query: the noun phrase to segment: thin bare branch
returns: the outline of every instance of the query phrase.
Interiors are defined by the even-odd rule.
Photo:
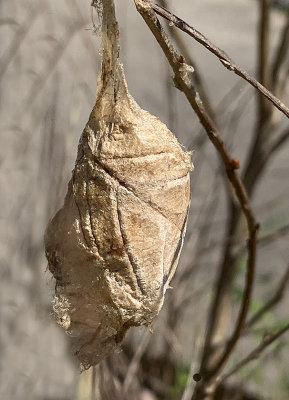
[[[284,145],[285,143],[289,138],[289,129],[287,129],[280,134],[280,135],[271,146],[269,151],[269,155],[271,155],[277,151],[280,147]]]
[[[271,232],[263,234],[259,234],[258,241],[258,247],[265,246],[272,244],[272,242],[281,238],[289,234],[289,224],[285,224],[287,225],[282,226]],[[244,245],[240,245],[236,250],[235,254],[236,258],[238,258],[242,256],[242,255],[246,250],[246,246]],[[214,243],[212,243],[212,246],[216,246],[220,243],[218,242]],[[225,244],[230,244],[230,240],[226,240]],[[235,245],[238,243],[234,243]]]
[[[2,58],[1,62],[0,77],[1,80],[6,71],[10,63],[23,43],[27,36],[31,28],[39,15],[39,9],[34,9],[36,10],[31,11],[30,15],[29,15],[27,23],[19,28],[18,29],[10,45],[1,58]]]
[[[210,241],[209,244],[199,249],[197,253],[196,257],[193,261],[188,267],[192,272],[196,266],[203,258],[222,244],[226,246],[229,244],[237,245],[237,242],[233,242],[229,237],[225,241],[221,239],[217,240]],[[259,234],[258,241],[258,246],[265,246],[270,245],[273,241],[278,240],[289,234],[289,224],[280,227],[275,231],[263,234]],[[241,245],[236,251],[236,256],[237,258],[241,257],[246,250],[246,245]],[[189,278],[187,274],[187,269],[183,271],[183,272],[178,279],[181,280]],[[286,199],[288,195],[286,192]]]
[[[94,365],[92,368],[91,389],[91,400],[97,400],[96,397],[96,387],[97,389],[96,373],[97,373],[96,368]]]
[[[249,231],[247,273],[246,282],[243,299],[235,329],[213,374],[217,373],[227,360],[234,348],[241,334],[247,315],[252,292],[255,273],[256,257],[256,248],[258,225],[256,221],[247,196],[246,191],[238,174],[234,165],[234,161],[228,152],[221,138],[217,127],[208,115],[200,97],[193,86],[183,61],[183,57],[179,55],[161,26],[154,11],[155,7],[152,3],[146,0],[135,0],[136,7],[155,37],[163,51],[175,74],[174,81],[177,87],[184,93],[193,109],[198,116],[201,123],[205,129],[209,138],[218,152],[224,165],[228,178],[232,185],[246,219]]]
[[[289,330],[289,323],[286,325],[276,333],[272,335],[266,335],[261,344],[258,346],[252,351],[235,366],[222,376],[218,378],[218,384],[222,383],[227,379],[233,375],[246,365],[254,360],[258,359],[267,347],[278,339],[285,333]]]
[[[172,36],[177,46],[181,53],[184,57],[186,63],[194,68],[194,72],[193,77],[198,93],[199,92],[205,106],[212,119],[215,120],[215,113],[210,100],[201,74],[196,62],[191,55],[180,31],[173,26],[169,25],[169,29]],[[159,0],[160,5],[164,8],[167,8],[167,0]]]
[[[125,377],[122,390],[122,394],[124,398],[126,397],[129,387],[132,381],[140,362],[142,356],[145,351],[151,337],[151,333],[147,330],[146,330],[143,335],[136,351],[128,367],[127,373]]]
[[[259,30],[259,42],[257,47],[258,49],[258,78],[261,84],[270,88],[271,84],[270,80],[271,76],[269,57],[268,57],[270,45],[270,7],[272,0],[259,0],[260,13]],[[259,106],[259,120],[266,120],[266,114],[268,114],[268,103],[262,93],[263,92],[258,92]]]
[[[244,79],[259,91],[271,102],[284,114],[289,118],[289,108],[284,104],[259,82],[251,76],[244,70],[235,63],[224,51],[220,49],[207,39],[204,35],[199,32],[194,28],[172,13],[165,9],[153,3],[149,0],[142,0],[143,4],[146,3],[148,7],[155,11],[159,15],[172,23],[178,28],[192,37],[211,52],[213,54],[218,57],[221,62],[228,70],[233,72]]]
[[[280,227],[276,230],[275,231],[264,234],[259,237],[258,244],[260,246],[265,246],[271,243],[275,240],[278,239],[282,238],[284,236],[288,235],[289,231],[289,224],[287,224],[285,225]]]
[[[31,106],[33,105],[43,88],[55,69],[62,57],[65,51],[77,32],[84,26],[80,23],[76,23],[68,29],[64,38],[64,39],[57,43],[54,52],[53,56],[49,58],[45,67],[45,72],[38,76],[35,81],[32,87],[21,105],[21,109],[23,113],[26,113]]]
[[[244,328],[245,331],[252,327],[255,323],[259,321],[266,313],[274,307],[281,301],[284,296],[284,294],[289,282],[289,264],[287,268],[287,269],[282,277],[275,293],[263,306],[263,307],[252,316],[246,324]]]
[[[288,52],[289,44],[289,14],[288,12],[286,19],[286,20],[281,36],[278,48],[277,49],[273,62],[272,75],[272,83],[274,87],[278,86],[278,82],[281,68],[285,64],[286,60],[286,56]]]

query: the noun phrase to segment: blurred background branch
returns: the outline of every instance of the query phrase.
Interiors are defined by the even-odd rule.
[[[92,26],[90,6],[78,0],[59,2],[49,0],[40,6],[36,0],[23,3],[12,0],[0,0],[1,57],[0,66],[0,89],[1,181],[3,189],[0,196],[1,267],[0,312],[0,398],[6,400],[112,400],[189,400],[204,381],[200,380],[211,359],[219,360],[232,334],[244,296],[244,278],[247,266],[247,224],[221,161],[186,99],[172,84],[168,64],[151,34],[136,11],[132,0],[116,2],[122,40],[121,50],[130,89],[140,104],[165,121],[187,148],[194,151],[195,170],[192,175],[192,205],[182,257],[170,291],[166,295],[165,307],[150,332],[140,329],[130,330],[120,350],[99,366],[80,375],[64,335],[50,318],[51,304],[49,290],[54,284],[46,270],[42,241],[44,228],[48,220],[60,206],[73,165],[79,137],[93,105],[99,61],[99,39],[97,35],[97,19]],[[203,104],[191,98],[205,115],[205,128],[218,133],[219,143],[227,150],[226,167],[230,174],[239,172],[250,203],[261,226],[257,244],[258,254],[255,284],[246,324],[215,389],[214,400],[287,399],[289,389],[288,372],[288,236],[288,150],[289,126],[286,117],[254,89],[234,74],[229,74],[217,58],[168,21],[164,24],[178,58],[175,66],[180,78],[184,78],[193,94],[198,92]],[[289,104],[288,79],[289,4],[287,0],[203,0],[192,2],[178,2],[159,0],[158,5],[202,32],[230,54],[242,71],[246,70],[251,78],[259,81],[285,104]],[[250,362],[262,352],[262,361]],[[203,348],[212,349],[207,355]]]

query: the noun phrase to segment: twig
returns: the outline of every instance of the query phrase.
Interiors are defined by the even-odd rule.
[[[272,83],[275,89],[278,85],[280,71],[286,60],[286,56],[288,52],[289,42],[289,14],[288,12],[286,22],[282,32],[278,48],[273,62],[272,75]]]
[[[250,89],[243,80],[238,80],[227,92],[219,102],[216,107],[216,112],[219,116],[219,114],[224,114],[227,110],[232,104],[232,102],[237,100],[239,95],[241,96],[243,92],[243,90],[248,89]]]
[[[122,390],[122,394],[124,398],[126,397],[127,393],[127,392],[138,367],[142,356],[144,352],[145,351],[151,337],[151,333],[147,330],[146,330],[143,335],[140,342],[138,347],[128,367],[127,373],[125,377]]]
[[[258,238],[258,247],[270,245],[274,240],[279,239],[289,234],[289,224],[285,225],[280,227],[275,230],[275,231],[263,234],[260,234]],[[245,250],[246,250],[246,246],[245,245],[241,245],[237,248],[235,253],[234,254],[237,258],[241,257]],[[213,242],[211,246],[217,246],[218,242],[214,243]],[[225,243],[226,244],[231,242],[227,240]],[[287,197],[289,195],[286,195],[286,199]]]
[[[289,282],[289,264],[284,274],[282,277],[275,293],[263,306],[263,307],[252,316],[246,324],[244,328],[245,331],[249,329],[253,325],[261,319],[264,315],[267,312],[279,303],[282,299],[284,295],[285,290]]]
[[[279,139],[278,137],[272,145],[271,145],[268,156],[269,156],[276,152],[289,138],[289,129],[287,129],[280,134]]]
[[[184,311],[189,304],[194,304],[195,308],[199,301],[202,301],[203,297],[206,293],[206,290],[210,287],[212,279],[211,279],[207,281],[202,285],[202,286],[192,293],[189,292],[187,296],[183,296],[179,303],[176,306],[176,311],[180,317],[181,316],[183,315]]]
[[[195,388],[196,382],[194,379],[194,377],[195,365],[194,357],[191,363],[191,364],[187,382],[186,387],[183,393],[181,400],[190,400],[192,397]],[[196,338],[193,344],[193,350],[194,354],[198,354],[200,350],[201,346],[200,345],[200,336],[197,341],[197,339]],[[196,359],[198,359],[198,357],[195,358]]]
[[[282,237],[288,235],[289,231],[289,224],[284,224],[286,225],[282,226],[275,230],[275,231],[264,234],[259,237],[258,244],[260,246],[265,246],[269,244],[273,241]]]
[[[91,400],[96,400],[96,383],[97,385],[96,378],[96,366],[93,366],[92,368],[91,387]]]
[[[211,246],[204,247],[200,245],[207,242],[205,235],[211,230],[214,225],[213,223],[208,224],[204,223],[208,220],[213,221],[215,213],[217,209],[217,204],[219,199],[218,188],[220,182],[219,177],[217,174],[214,184],[211,189],[211,193],[207,196],[207,201],[204,201],[198,213],[198,217],[196,219],[194,223],[195,227],[199,227],[198,220],[202,217],[200,216],[206,215],[206,220],[202,223],[200,224],[200,228],[198,228],[198,237],[195,246],[196,249],[194,258],[190,265],[185,268],[183,272],[177,275],[177,279],[173,282],[179,284],[183,282],[190,282],[189,279],[192,275],[192,272],[197,268],[199,263],[204,256],[208,255],[208,251],[209,252],[217,247],[210,243]],[[186,299],[191,298],[191,292],[185,297]],[[220,171],[218,169],[217,173]]]
[[[271,0],[259,0],[260,14],[259,28],[258,65],[258,76],[259,82],[265,86],[270,87],[271,85],[270,79],[271,75],[270,70],[270,66],[268,54],[269,53],[270,25],[270,10]],[[259,102],[259,121],[265,121],[268,113],[268,103],[260,91],[258,96]]]
[[[251,76],[244,70],[240,67],[222,50],[209,41],[206,37],[191,26],[175,15],[167,10],[153,3],[149,0],[142,0],[143,6],[144,7],[144,3],[146,3],[148,7],[155,11],[159,15],[174,24],[178,28],[192,37],[198,42],[205,47],[212,53],[219,58],[221,62],[228,70],[233,72],[244,79],[250,84],[254,87],[260,92],[270,101],[284,114],[289,118],[289,108],[284,104],[267,89],[259,82]]]
[[[239,176],[234,165],[233,159],[226,149],[216,126],[207,113],[201,100],[199,95],[194,88],[183,63],[183,58],[177,52],[164,31],[153,10],[155,10],[155,5],[146,0],[135,0],[136,7],[155,37],[163,51],[175,74],[174,81],[176,85],[185,95],[190,104],[198,116],[201,123],[205,129],[209,138],[218,152],[223,162],[228,178],[232,185],[246,219],[249,231],[247,271],[246,284],[243,298],[237,322],[236,327],[220,360],[214,373],[215,374],[223,365],[227,361],[239,338],[245,322],[249,307],[249,303],[251,298],[255,274],[256,256],[256,248],[258,225],[256,221],[247,196],[246,191]]]
[[[231,238],[227,246],[224,242],[224,248],[220,263],[215,293],[211,305],[208,321],[207,339],[205,346],[201,365],[201,369],[205,375],[218,358],[221,348],[215,345],[215,343],[225,339],[228,330],[229,318],[224,322],[224,318],[229,314],[231,309],[230,300],[232,285],[235,275],[238,253],[236,253],[234,244],[239,240],[243,221],[241,217],[240,209],[236,207],[234,202],[231,202],[229,209],[229,216],[226,231],[226,237]],[[250,145],[243,176],[243,183],[246,189],[249,199],[252,195],[257,183],[270,159],[268,152],[272,145],[273,140],[272,136],[276,125],[277,117],[274,110],[268,106],[268,113],[260,118],[258,117],[256,123],[256,130],[254,134]]]
[[[246,365],[252,361],[258,359],[262,353],[266,348],[280,337],[289,330],[289,322],[288,324],[277,332],[276,334],[272,335],[266,335],[261,344],[258,346],[252,351],[244,358],[225,374],[217,379],[218,383],[218,384],[222,383],[227,379],[237,372]]]
[[[193,359],[191,363],[189,372],[188,377],[187,383],[183,394],[181,400],[190,400],[194,391],[194,387],[196,383],[193,378],[195,367],[195,360]]]
[[[169,29],[172,36],[178,48],[185,59],[185,62],[194,68],[194,72],[193,77],[198,93],[199,92],[207,111],[213,120],[216,120],[215,113],[210,100],[201,74],[195,60],[192,57],[185,42],[181,33],[178,29],[174,29],[174,26],[169,25]],[[160,5],[164,8],[167,8],[167,0],[159,0]]]
[[[37,77],[34,84],[19,108],[15,111],[19,113],[22,112],[25,114],[29,112],[28,111],[35,102],[39,94],[52,74],[74,36],[83,26],[83,25],[77,23],[68,29],[64,38],[61,42],[59,42],[55,48],[53,56],[49,58],[45,67],[45,72]]]
[[[214,240],[209,242],[209,244],[199,249],[197,253],[195,258],[188,268],[192,271],[200,261],[212,251],[213,251],[222,244],[226,246],[229,244],[237,245],[237,242],[233,242],[229,237],[225,241],[221,240]],[[275,240],[279,239],[289,234],[289,224],[285,224],[287,225],[282,226],[275,231],[264,234],[260,234],[258,238],[258,246],[266,246],[270,244]],[[246,245],[241,245],[235,252],[237,258],[242,256],[246,249]],[[187,280],[188,277],[187,272],[187,268],[181,275],[180,277],[177,277],[177,284],[179,279],[183,279]],[[286,192],[286,200],[288,196]],[[237,241],[240,242],[240,239]]]
[[[1,57],[1,59],[0,80],[1,80],[9,65],[11,61],[21,46],[28,34],[31,28],[39,15],[39,9],[35,9],[30,13],[28,21],[25,26],[19,28],[17,31],[15,36],[11,42],[10,46],[6,51]]]

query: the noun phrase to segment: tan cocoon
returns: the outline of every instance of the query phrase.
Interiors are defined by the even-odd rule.
[[[120,343],[129,327],[150,324],[161,308],[166,289],[176,269],[190,199],[189,172],[192,166],[190,153],[184,152],[174,136],[162,122],[139,107],[128,92],[119,55],[119,35],[112,0],[103,0],[103,34],[102,65],[97,90],[96,103],[80,139],[77,158],[63,206],[48,225],[45,237],[45,244],[49,267],[56,280],[54,308],[58,322],[70,333],[74,351],[84,368],[94,365],[106,356]]]

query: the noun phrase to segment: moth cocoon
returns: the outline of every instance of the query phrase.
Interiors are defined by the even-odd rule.
[[[97,364],[121,342],[127,329],[132,326],[150,325],[162,306],[165,294],[176,268],[183,239],[190,198],[189,172],[192,168],[191,153],[184,151],[175,137],[160,120],[140,108],[128,92],[122,66],[119,59],[119,33],[114,11],[113,0],[103,0],[102,23],[102,64],[97,87],[96,102],[79,142],[77,158],[63,206],[48,225],[45,236],[45,245],[49,268],[56,280],[54,309],[58,323],[70,333],[74,352],[85,369]]]

